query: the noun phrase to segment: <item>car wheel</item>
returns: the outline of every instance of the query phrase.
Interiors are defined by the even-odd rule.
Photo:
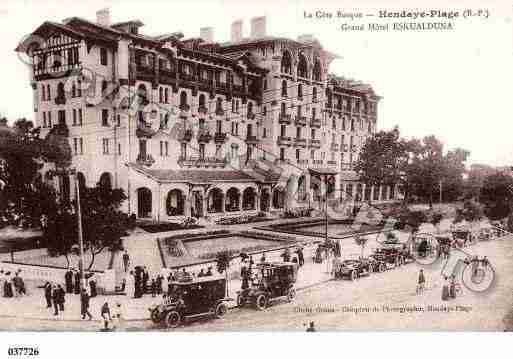
[[[296,296],[296,290],[294,288],[290,288],[287,294],[287,300],[290,302],[294,300]]]
[[[227,308],[225,304],[224,303],[220,303],[216,306],[215,313],[215,317],[218,318],[222,318],[227,312]]]
[[[256,299],[255,303],[257,308],[257,309],[262,310],[266,309],[267,305],[267,298],[264,294],[260,294]]]
[[[152,322],[156,324],[160,322],[160,313],[158,309],[156,308],[151,311],[150,318],[152,321]]]
[[[243,297],[243,296],[239,294],[236,299],[236,303],[238,307],[240,307],[244,306],[245,301],[245,297]]]
[[[355,270],[353,270],[350,275],[351,280],[354,281],[357,279],[357,274]]]
[[[179,326],[181,320],[180,315],[178,312],[174,311],[171,311],[167,313],[165,317],[165,323],[168,328],[175,328]]]

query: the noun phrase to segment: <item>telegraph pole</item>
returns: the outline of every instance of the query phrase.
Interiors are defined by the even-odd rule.
[[[85,284],[84,261],[84,247],[83,240],[82,217],[81,213],[80,192],[80,187],[77,176],[77,172],[75,170],[75,178],[76,194],[77,208],[78,228],[79,250],[79,267],[81,282],[81,289],[83,289],[87,286]]]

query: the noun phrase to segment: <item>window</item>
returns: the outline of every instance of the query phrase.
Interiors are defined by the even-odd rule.
[[[316,108],[312,108],[312,119],[315,119],[316,117]]]
[[[186,158],[187,154],[187,144],[186,142],[182,142],[181,145],[180,151],[181,149],[180,156],[182,158]]]
[[[247,109],[247,114],[248,116],[252,114],[253,112],[253,106],[252,102],[248,102]]]
[[[72,87],[72,97],[76,97],[76,86],[75,82],[73,82]]]
[[[122,144],[118,143],[118,155],[121,155],[122,151],[121,153],[121,145]]]
[[[83,122],[83,116],[82,109],[78,109],[78,122],[79,126],[82,126]]]
[[[83,149],[83,138],[80,138],[79,140],[80,152],[81,156],[84,152]]]
[[[163,156],[163,148],[164,144],[163,146],[164,141],[160,141],[160,156]]]
[[[50,84],[47,84],[47,88],[46,95],[47,95],[46,99],[49,100],[51,99],[51,89]]]
[[[302,84],[298,84],[298,90],[297,88],[298,93],[297,95],[299,100],[302,100],[303,95]]]
[[[315,139],[315,135],[316,135],[315,129],[311,129],[311,139]]]
[[[167,88],[165,88],[164,93],[164,101],[165,103],[169,103],[169,89]]]
[[[312,100],[313,102],[317,102],[317,88],[315,87],[313,87],[312,92]]]
[[[77,116],[76,109],[73,109],[72,112],[72,122],[73,126],[76,126],[77,124]]]
[[[281,125],[281,137],[285,137],[286,135],[286,127],[285,125]]]
[[[139,155],[142,157],[146,157],[147,142],[146,141],[141,139],[140,141],[139,139]]]
[[[222,122],[221,120],[217,120],[216,123],[216,132],[218,133],[222,133]]]
[[[199,146],[199,157],[200,159],[204,159],[205,157],[205,145],[204,143],[200,143]]]
[[[167,141],[165,141],[165,156],[169,156],[169,142]]]
[[[235,135],[238,136],[239,132],[239,124],[237,123],[235,123]]]
[[[183,109],[184,109],[185,106],[187,106],[187,93],[184,91],[182,91],[180,95],[180,108]]]
[[[100,48],[100,64],[106,66],[108,65],[107,53],[107,49],[104,48]]]
[[[162,87],[159,87],[159,102],[162,103],[164,102],[164,98],[163,89]]]
[[[66,123],[66,114],[65,110],[59,110],[58,113],[58,121],[59,125],[65,125]]]
[[[102,116],[101,114],[102,122],[102,126],[109,126],[108,119],[109,113],[108,109],[102,109]]]
[[[48,121],[48,127],[52,127],[52,120],[51,111],[48,111],[47,117]]]
[[[296,127],[296,136],[297,138],[301,138],[301,127]]]
[[[82,87],[81,87],[82,85],[81,80],[78,80],[77,93],[77,97],[81,97],[82,95]]]
[[[282,91],[282,97],[286,97],[287,95],[287,81],[285,80],[282,81],[282,86],[281,91],[282,89],[281,93]]]
[[[299,163],[300,159],[300,149],[296,149],[296,159]]]
[[[266,138],[267,136],[267,128],[264,127],[263,130],[263,136],[261,137]]]
[[[302,109],[301,105],[297,105],[297,116],[298,118],[301,117],[302,113]]]
[[[46,112],[43,112],[43,127],[42,125],[43,129],[45,127],[47,127],[47,121]]]
[[[42,85],[41,88],[41,101],[45,101],[46,97],[45,85]]]
[[[120,126],[121,119],[119,114],[117,114],[116,119],[116,123],[117,127],[121,127]]]
[[[267,107],[265,106],[263,106],[262,113],[263,116],[265,117],[267,114]]]
[[[310,157],[313,161],[315,157],[315,150],[311,150],[310,155]]]
[[[73,142],[74,154],[77,155],[78,155],[78,140],[77,138],[73,138]]]
[[[284,148],[280,148],[280,160],[283,161],[285,160],[285,150]]]
[[[103,140],[102,138],[102,148],[104,156],[109,154],[109,140],[108,138],[104,138]]]

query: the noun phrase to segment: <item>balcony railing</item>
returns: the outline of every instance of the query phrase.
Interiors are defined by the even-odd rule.
[[[198,114],[202,115],[206,115],[208,111],[208,109],[204,106],[200,106],[198,109]]]
[[[277,140],[278,145],[281,146],[285,145],[286,146],[290,146],[292,143],[291,137],[281,136],[279,136]]]
[[[301,159],[297,161],[298,163],[298,165],[308,165],[309,161],[308,159]]]
[[[245,142],[248,144],[258,144],[259,142],[259,141],[256,136],[252,135],[248,136],[247,135]]]
[[[339,144],[337,143],[332,143],[331,146],[331,151],[339,151]]]
[[[303,138],[298,138],[297,136],[294,140],[294,146],[299,147],[303,147],[304,149],[307,145],[307,140]]]
[[[327,164],[331,166],[336,166],[337,164],[338,163],[334,160],[329,160],[328,159]]]
[[[310,127],[315,127],[320,128],[321,126],[321,120],[317,118],[312,118],[310,121]]]
[[[223,132],[216,132],[214,136],[214,142],[217,143],[222,143],[226,142],[227,137],[227,133]]]
[[[192,140],[193,134],[192,130],[189,129],[180,131],[179,132],[177,136],[178,141],[184,142],[188,142]]]
[[[200,129],[197,136],[198,138],[198,142],[205,143],[207,143],[211,141],[212,139],[212,135],[209,130],[204,129]]]
[[[187,157],[179,157],[178,164],[183,167],[224,167],[226,164],[226,160],[222,158],[210,157],[192,156]]]
[[[320,140],[314,139],[310,139],[309,143],[309,147],[316,148],[320,148],[321,145]]]
[[[299,126],[306,126],[307,122],[307,120],[305,116],[296,116],[295,119],[295,124]]]
[[[323,164],[323,160],[314,160],[316,159],[312,160],[312,163],[315,165],[321,165]]]
[[[155,161],[151,154],[147,154],[139,153],[139,154],[137,157],[136,162],[141,165],[147,166],[151,166]]]
[[[354,170],[354,164],[350,163],[343,162],[342,164],[341,162],[341,170],[348,171],[350,171]]]
[[[186,118],[190,116],[190,105],[186,104],[181,104],[179,107],[180,112],[179,115],[182,118]]]
[[[291,122],[291,116],[292,115],[288,114],[281,113],[279,116],[279,123],[288,124],[292,123]]]

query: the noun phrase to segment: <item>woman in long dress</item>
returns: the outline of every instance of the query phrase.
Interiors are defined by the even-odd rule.
[[[127,298],[131,298],[131,297],[135,296],[135,283],[133,273],[131,270],[126,276],[126,282],[125,291]]]
[[[444,281],[442,289],[442,300],[444,300],[444,301],[449,299],[449,288],[448,281],[447,277],[444,277]]]

